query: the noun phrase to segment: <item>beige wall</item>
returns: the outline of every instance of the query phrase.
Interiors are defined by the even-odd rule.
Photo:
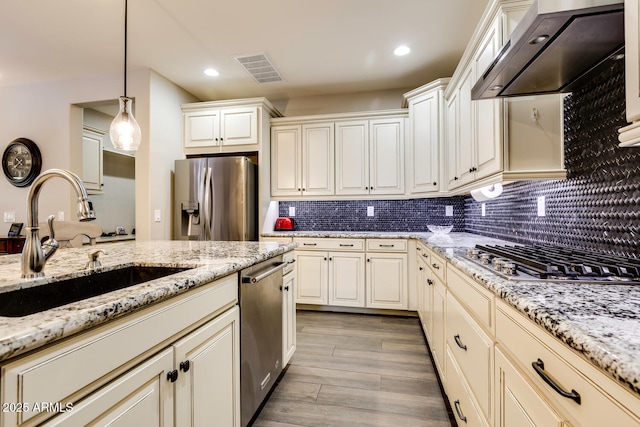
[[[0,115],[3,119],[0,128],[0,142],[3,150],[9,142],[18,137],[25,137],[35,141],[43,155],[43,171],[52,168],[68,169],[77,173],[81,173],[81,155],[77,148],[81,143],[81,109],[73,106],[104,100],[110,100],[122,95],[123,85],[121,73],[38,84],[0,88]],[[170,207],[171,201],[169,170],[173,169],[173,159],[182,157],[180,103],[197,101],[194,97],[150,69],[128,72],[128,96],[135,98],[135,114],[143,133],[142,146],[136,155],[136,227],[139,239],[168,239],[171,235]],[[75,219],[75,199],[68,184],[62,180],[51,180],[44,185],[39,201],[39,220],[63,210],[66,219]],[[4,212],[15,212],[17,222],[26,223],[26,201],[29,188],[14,188],[5,178],[0,178],[0,219]],[[156,206],[162,210],[163,217],[161,223],[153,223],[153,210]],[[0,235],[6,235],[10,225],[0,221]]]

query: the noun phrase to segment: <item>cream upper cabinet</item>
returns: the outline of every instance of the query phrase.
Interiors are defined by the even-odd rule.
[[[563,136],[563,95],[553,95],[508,99],[471,100],[471,89],[494,60],[516,25],[530,5],[530,1],[493,0],[489,4],[445,92],[446,118],[447,189],[455,194],[485,185],[502,181],[540,179],[560,179],[565,178]]]
[[[639,24],[640,14],[640,0],[625,0],[624,5],[625,47],[625,81],[626,103],[626,118],[630,125],[620,129],[619,141],[621,147],[635,147],[640,146],[640,28]]]
[[[308,124],[302,125],[302,194],[311,196],[334,195],[334,125],[331,123],[321,123],[319,124]]]
[[[406,111],[390,109],[390,111],[279,118],[271,120],[272,149],[271,154],[271,193],[272,197],[310,196],[327,199],[332,196],[357,196],[361,198],[382,195],[405,195],[405,153],[404,140]]]
[[[249,152],[262,152],[262,143],[269,143],[269,134],[270,118],[280,116],[280,114],[266,98],[249,98],[242,99],[185,104],[181,106],[183,117],[183,145],[185,154],[207,154]]]
[[[294,196],[305,195],[314,196],[334,194],[334,127],[332,123],[322,123],[318,124],[312,124],[272,127],[271,158],[271,196]]]
[[[82,157],[83,155],[82,170],[82,179],[89,194],[103,193],[103,141],[105,133],[96,129],[84,127],[83,132]]]
[[[407,183],[409,194],[420,194],[437,192],[445,188],[441,178],[441,163],[444,159],[445,115],[444,97],[443,92],[450,79],[440,79],[419,88],[404,95],[408,103],[409,115],[406,139],[407,143],[405,147],[406,155]]]
[[[337,137],[336,142],[336,195],[390,194],[404,194],[404,118],[390,118],[388,119],[365,120],[354,122],[336,122],[336,129]]]
[[[404,194],[404,118],[394,118],[392,119],[379,119],[370,121],[370,148],[369,153],[370,165],[369,194],[387,195],[392,194]]]
[[[369,122],[365,120],[360,121],[342,122],[336,122],[336,194],[341,195],[369,194]]]
[[[242,107],[240,108],[230,108],[208,109],[201,111],[188,112],[184,114],[184,148],[205,147],[216,147],[240,145],[255,145],[259,144],[258,127],[258,107]]]

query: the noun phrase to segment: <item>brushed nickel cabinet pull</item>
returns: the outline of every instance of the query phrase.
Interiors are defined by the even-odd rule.
[[[467,351],[467,346],[462,343],[459,334],[456,334],[454,337],[454,339],[456,343],[458,346],[459,347],[464,350]]]
[[[465,422],[465,423],[467,422],[467,418],[462,414],[460,407],[460,401],[455,399],[454,404],[457,415],[461,421]]]

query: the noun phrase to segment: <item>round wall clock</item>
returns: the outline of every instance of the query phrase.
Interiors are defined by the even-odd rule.
[[[17,187],[24,187],[30,185],[40,173],[42,164],[42,160],[40,151],[34,142],[26,138],[17,138],[8,145],[4,152],[2,159],[2,167],[5,175],[11,184]]]

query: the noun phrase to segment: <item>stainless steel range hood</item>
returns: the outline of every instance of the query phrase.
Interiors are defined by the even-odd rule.
[[[482,75],[472,90],[472,100],[565,92],[569,92],[579,85],[578,81],[604,61],[624,48],[624,3],[620,0],[534,0],[534,2],[494,61]]]

